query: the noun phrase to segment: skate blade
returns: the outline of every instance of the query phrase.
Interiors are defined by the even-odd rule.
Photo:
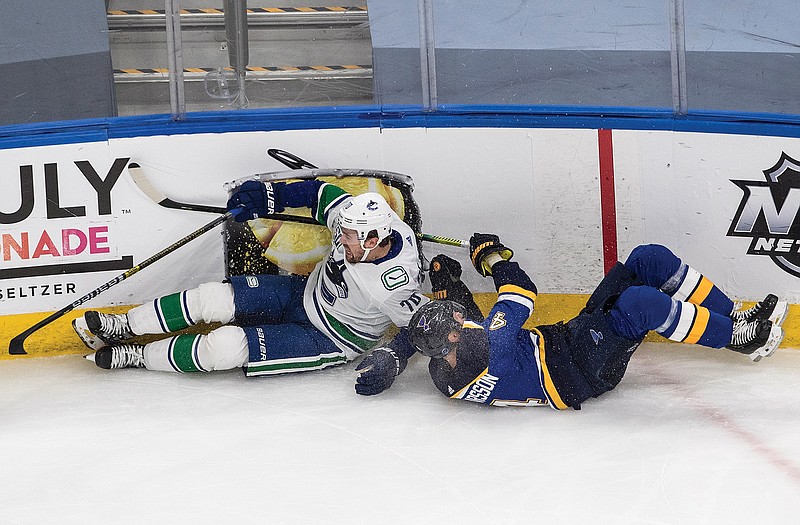
[[[85,359],[94,363],[96,363],[95,358],[95,353],[91,353],[93,354],[88,354],[83,356]]]
[[[96,351],[108,345],[102,340],[91,332],[86,324],[83,316],[77,318],[73,319],[72,324],[73,329],[78,336],[88,349]]]
[[[773,354],[783,340],[785,334],[781,326],[773,325],[770,332],[770,335],[765,345],[758,349],[749,356],[753,362],[758,362],[764,357],[768,357]]]
[[[772,313],[769,317],[769,320],[772,321],[773,325],[780,326],[784,321],[788,313],[788,301],[778,301]]]

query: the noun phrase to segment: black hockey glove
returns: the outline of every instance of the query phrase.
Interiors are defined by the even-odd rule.
[[[468,319],[477,322],[483,321],[484,317],[481,311],[475,302],[472,294],[468,287],[460,279],[462,270],[459,262],[441,253],[432,259],[429,273],[431,281],[433,295],[435,299],[455,301],[465,307]]]
[[[393,349],[386,347],[382,347],[375,350],[369,355],[365,357],[355,369],[359,374],[356,381],[355,388],[357,394],[364,395],[375,395],[380,393],[389,388],[394,381],[396,376],[402,371],[400,358]]]
[[[448,291],[452,288],[452,284],[459,281],[462,271],[461,266],[459,262],[441,253],[432,259],[429,272],[433,294],[435,299],[448,299]]]
[[[497,235],[491,234],[474,233],[470,239],[470,251],[472,263],[480,275],[485,277],[492,274],[491,266],[485,259],[491,254],[496,253],[505,260],[510,260],[513,255],[513,251],[502,244]]]
[[[282,212],[284,207],[280,198],[280,192],[285,183],[281,182],[263,182],[252,180],[243,183],[230,198],[227,203],[227,210],[229,211],[235,208],[243,208],[244,211],[235,216],[236,222],[243,222],[261,217],[267,217],[272,214]]]

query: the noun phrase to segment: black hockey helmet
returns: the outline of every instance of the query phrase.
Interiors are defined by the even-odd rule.
[[[462,317],[466,317],[466,310],[461,304],[447,300],[434,300],[421,307],[413,316],[409,325],[411,343],[417,351],[426,356],[436,358],[441,358],[449,352],[448,336],[451,331],[460,331],[462,326],[455,318],[455,313],[460,313]]]

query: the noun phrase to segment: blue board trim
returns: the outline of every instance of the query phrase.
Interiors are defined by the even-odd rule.
[[[474,106],[442,105],[434,112],[427,112],[416,106],[363,106],[266,109],[194,113],[188,114],[184,120],[176,121],[169,115],[151,115],[28,124],[0,127],[0,149],[78,143],[103,142],[109,139],[184,134],[219,133],[261,131],[359,128],[447,128],[452,127],[598,129],[653,130],[788,137],[800,138],[800,115],[692,111],[687,116],[676,116],[669,109],[645,108],[547,106]]]

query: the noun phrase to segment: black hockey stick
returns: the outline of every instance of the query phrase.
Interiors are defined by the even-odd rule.
[[[24,348],[24,342],[26,338],[36,331],[47,325],[86,302],[167,255],[226,221],[229,218],[234,216],[239,210],[224,213],[212,221],[186,236],[104,284],[27,329],[11,339],[8,352],[12,355],[22,355],[27,354]]]
[[[267,150],[268,155],[280,162],[291,169],[318,169],[318,167],[303,159],[291,153],[278,149],[271,148]]]
[[[207,205],[183,203],[175,201],[169,198],[152,185],[139,164],[134,162],[128,165],[128,171],[137,187],[149,198],[159,205],[167,208],[212,213],[225,213],[227,208]],[[274,214],[270,217],[279,220],[303,223],[307,224],[320,225],[314,218],[304,216],[281,214]]]
[[[318,169],[318,167],[298,156],[280,149],[268,149],[267,153],[272,157],[291,169]],[[469,242],[463,240],[440,236],[430,235],[431,234],[418,233],[417,235],[421,240],[431,242],[453,246],[468,248]]]
[[[197,204],[185,203],[172,200],[152,185],[139,164],[134,162],[128,165],[128,170],[134,182],[145,195],[160,206],[173,209],[213,213],[225,213],[226,209],[221,207]],[[470,247],[467,241],[441,236],[420,233],[416,235],[420,240],[459,247]],[[275,220],[324,226],[311,217],[287,214],[272,214],[268,217]],[[287,152],[271,149],[269,154],[274,156],[271,152],[277,152],[295,159],[298,167],[287,165],[293,169],[307,169],[299,167],[301,163],[307,167],[312,165],[306,161]]]

